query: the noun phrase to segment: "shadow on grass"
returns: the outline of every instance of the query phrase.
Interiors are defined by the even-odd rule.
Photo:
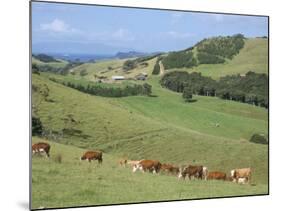
[[[185,101],[187,103],[193,103],[198,101],[195,99],[190,99]]]

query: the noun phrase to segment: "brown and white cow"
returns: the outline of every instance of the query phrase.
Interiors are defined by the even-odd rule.
[[[157,173],[159,172],[161,167],[161,163],[157,160],[143,160],[139,161],[135,166],[134,164],[133,171],[134,172],[136,172],[138,169],[143,172],[149,171],[150,172]]]
[[[99,163],[102,163],[103,159],[102,158],[102,152],[98,151],[88,151],[84,153],[80,159],[81,160],[88,160],[90,162],[93,160],[98,160]]]
[[[215,171],[213,172],[209,172],[207,178],[207,180],[224,180],[224,182],[227,178],[227,177],[226,173],[222,172]]]
[[[49,158],[50,156],[49,151],[50,153],[50,145],[48,143],[40,142],[38,143],[36,143],[32,145],[32,153],[33,155],[36,154],[40,153],[38,154],[44,153],[47,155],[45,156]]]
[[[242,168],[240,169],[235,169],[231,170],[230,174],[231,174],[232,181],[235,182],[243,184],[248,183],[248,184],[250,183],[251,175],[251,168]]]
[[[185,179],[186,177],[187,175],[190,181],[191,177],[197,178],[199,179],[203,179],[203,166],[198,166],[188,165],[190,166],[180,168],[180,171],[178,175],[179,180],[181,178]]]
[[[132,167],[133,167],[139,163],[139,162],[143,160],[127,160],[127,164],[131,166]]]
[[[177,175],[179,172],[179,167],[175,166],[174,166],[171,164],[162,164],[160,170],[164,172],[169,174],[173,174]]]

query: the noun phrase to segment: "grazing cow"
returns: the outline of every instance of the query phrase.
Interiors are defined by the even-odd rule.
[[[93,160],[99,160],[97,161],[101,164],[103,160],[102,157],[102,152],[98,151],[87,151],[87,153],[86,151],[80,159],[81,160],[88,160],[90,162]]]
[[[213,172],[209,172],[207,178],[209,180],[224,180],[224,182],[227,178],[227,177],[226,173],[215,171]]]
[[[134,166],[138,164],[141,160],[127,160],[127,164],[128,164],[133,167]]]
[[[251,168],[244,168],[240,169],[235,169],[231,170],[231,177],[234,183],[235,182],[244,184],[247,183],[245,182],[250,183],[251,175]]]
[[[50,153],[50,145],[48,143],[40,142],[38,143],[36,143],[32,145],[32,153],[33,155],[39,153],[39,154],[44,153],[47,155],[45,156],[49,158],[50,156],[49,151]]]
[[[136,172],[138,169],[142,171],[143,172],[150,171],[148,172],[158,173],[161,167],[161,163],[159,161],[155,160],[143,160],[139,161],[135,166],[134,164],[133,172]]]
[[[179,172],[179,167],[174,166],[170,164],[162,164],[160,170],[169,174],[178,174]]]
[[[237,183],[240,184],[246,184],[246,180],[247,182],[246,178],[238,178]]]
[[[190,180],[192,176],[199,179],[203,179],[203,166],[195,166],[189,165],[189,166],[181,168],[179,173],[178,176],[179,180],[181,178],[185,179],[186,177],[187,175],[189,179]]]
[[[119,165],[122,166],[124,166],[125,167],[127,163],[127,159],[120,159],[119,161]]]

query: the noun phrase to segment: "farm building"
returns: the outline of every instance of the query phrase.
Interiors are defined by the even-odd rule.
[[[112,76],[112,80],[125,80],[125,77],[123,76]]]

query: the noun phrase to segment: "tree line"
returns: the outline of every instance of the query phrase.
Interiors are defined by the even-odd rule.
[[[95,84],[89,83],[86,85],[84,85],[77,83],[63,81],[53,78],[48,78],[52,81],[63,84],[64,85],[80,91],[89,94],[98,96],[109,97],[121,97],[139,95],[151,95],[152,91],[152,86],[147,83],[141,84],[125,85],[127,86],[121,87],[105,87],[98,84]]]
[[[244,103],[248,103],[254,105],[263,107],[268,108],[268,76],[265,74],[260,74],[252,72],[251,71],[244,75],[236,75],[226,76],[222,77],[217,81],[209,77],[202,76],[201,73],[191,72],[193,73],[178,71],[166,73],[160,81],[160,84],[164,87],[176,92],[185,92],[183,96],[185,98],[192,98],[191,94],[201,95],[208,96],[216,96],[222,99],[238,101]]]

